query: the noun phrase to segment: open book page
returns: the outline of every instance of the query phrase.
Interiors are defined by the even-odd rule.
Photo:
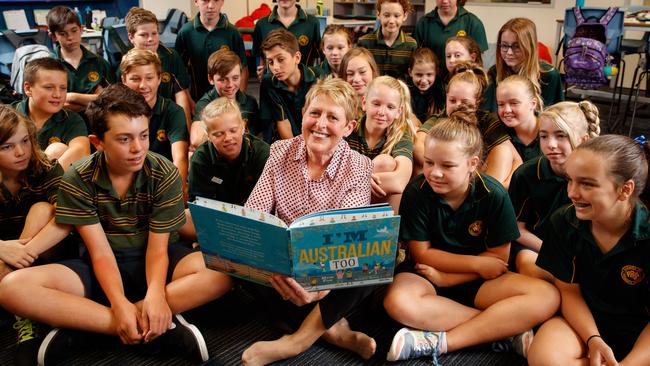
[[[341,223],[375,219],[395,216],[390,206],[386,204],[379,204],[362,207],[336,209],[317,212],[303,216],[295,220],[290,227],[293,228],[297,228],[318,225]]]
[[[242,217],[247,217],[258,221],[267,223],[278,227],[287,228],[287,226],[281,219],[266,212],[260,211],[256,209],[223,202],[215,200],[208,199],[201,197],[196,197],[195,203],[199,205]]]

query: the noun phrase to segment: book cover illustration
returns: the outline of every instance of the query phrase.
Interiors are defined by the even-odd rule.
[[[244,279],[268,285],[269,277],[274,273],[291,276],[307,290],[312,291],[343,287],[349,287],[391,282],[394,273],[399,227],[399,219],[388,205],[375,205],[363,207],[331,210],[309,214],[298,219],[289,227],[278,218],[268,213],[228,203],[197,197],[196,201],[189,204],[203,256],[208,267]]]

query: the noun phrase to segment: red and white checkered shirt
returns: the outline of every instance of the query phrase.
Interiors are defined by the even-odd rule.
[[[272,213],[289,225],[296,219],[307,214],[328,209],[363,206],[370,204],[372,164],[370,159],[350,149],[344,140],[340,141],[328,165],[320,179],[314,181],[308,176],[306,143],[301,135],[291,139],[277,141],[271,145],[270,156],[260,177],[245,206]]]

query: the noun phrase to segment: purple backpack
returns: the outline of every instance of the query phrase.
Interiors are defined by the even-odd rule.
[[[602,87],[608,84],[608,80],[605,74],[604,69],[608,62],[609,55],[607,49],[607,26],[616,13],[618,8],[614,7],[610,7],[604,15],[598,19],[591,19],[585,20],[579,7],[574,7],[573,10],[576,21],[576,28],[574,36],[569,40],[564,57],[566,80],[568,84],[584,88],[597,88]]]

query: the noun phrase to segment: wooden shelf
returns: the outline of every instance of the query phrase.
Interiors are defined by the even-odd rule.
[[[333,3],[334,7],[333,12],[334,15],[376,15],[375,4],[376,6],[376,1],[372,0],[335,0]],[[425,0],[414,0],[412,3],[414,9],[413,13],[409,15],[403,26],[408,33],[413,30],[418,19],[425,15]]]

